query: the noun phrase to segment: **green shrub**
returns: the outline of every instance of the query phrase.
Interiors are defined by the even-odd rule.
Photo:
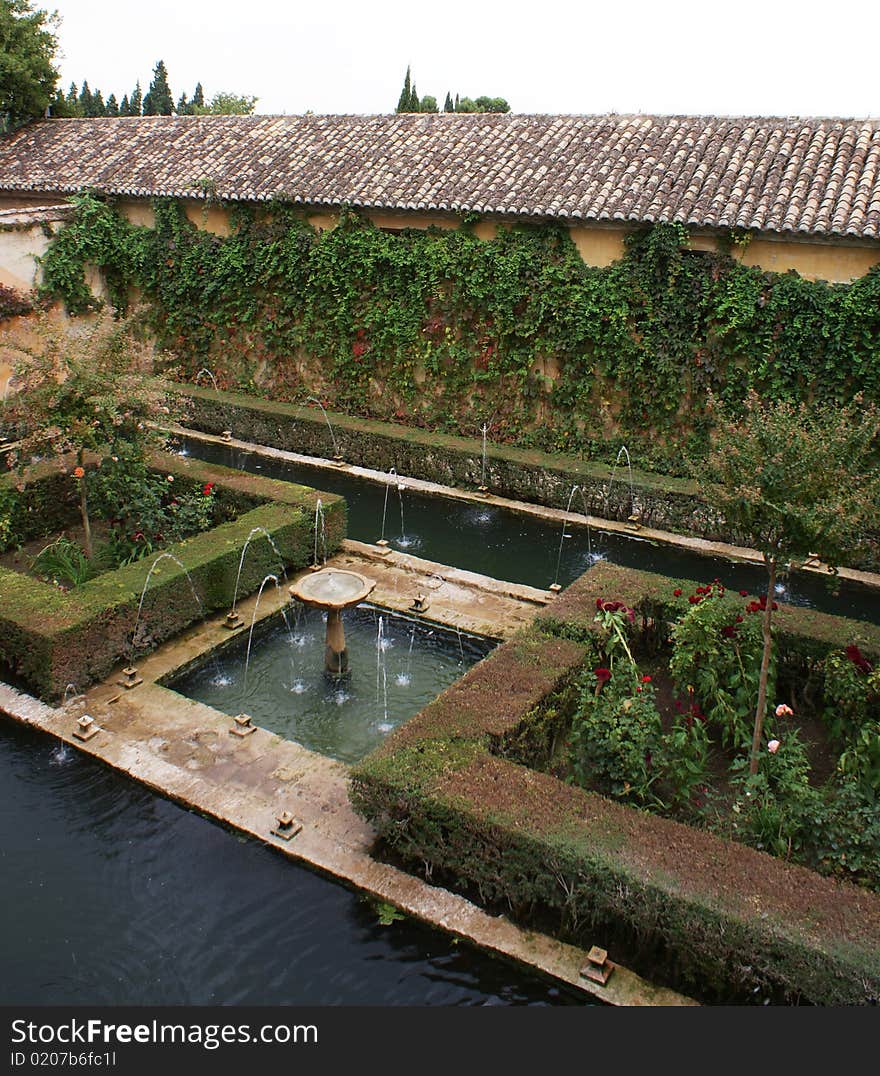
[[[822,666],[823,675],[824,719],[834,742],[841,748],[853,735],[857,736],[865,722],[872,717],[876,721],[880,714],[880,670],[874,669],[857,646],[851,645],[845,649],[827,654]]]
[[[698,586],[687,599],[688,607],[671,631],[673,649],[669,667],[679,691],[694,694],[706,717],[719,728],[724,743],[738,748],[751,745],[763,642],[759,613],[761,602],[754,601],[746,605],[734,601],[719,583]],[[770,668],[768,698],[772,698],[775,690],[775,655]]]
[[[805,846],[804,826],[809,818],[822,810],[822,796],[810,783],[810,764],[796,729],[791,729],[782,740],[771,739],[759,758],[759,768],[756,774],[748,773],[749,757],[739,756],[731,768],[734,775],[732,782],[738,794],[731,808],[732,813],[730,823],[732,834],[736,839],[782,858],[790,858]]]
[[[38,576],[56,584],[66,584],[70,586],[78,586],[93,578],[110,565],[96,553],[90,560],[81,547],[70,539],[62,536],[43,548],[34,558],[31,564],[32,571]]]
[[[570,741],[572,767],[578,783],[594,790],[639,804],[646,802],[657,773],[652,760],[660,744],[662,729],[649,678],[640,678],[637,667],[620,661],[613,672],[603,667],[585,673],[581,681],[579,702],[573,718]]]

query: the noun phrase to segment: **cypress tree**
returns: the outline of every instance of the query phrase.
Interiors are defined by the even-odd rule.
[[[420,103],[415,84],[413,82],[409,105],[406,111],[416,113],[420,111]]]
[[[406,73],[404,85],[402,90],[396,110],[397,114],[411,111],[410,107],[412,96],[411,75],[410,68],[408,65]]]
[[[459,112],[459,107],[460,103],[459,94],[457,93],[455,97],[454,110],[456,113]]]
[[[131,116],[140,116],[142,113],[142,92],[140,86],[139,79],[135,88],[131,95],[129,102],[129,111]]]
[[[455,112],[454,104],[450,92],[447,92],[446,98],[444,104],[443,111],[449,113]]]
[[[128,95],[125,93],[119,106],[119,116],[126,117],[130,116],[131,114]]]
[[[92,95],[87,80],[84,80],[79,94],[78,103],[81,115],[85,117],[91,116],[92,102]]]
[[[162,115],[167,116],[172,115],[174,104],[168,82],[167,71],[163,61],[159,60],[155,65],[152,81],[143,102],[143,115]]]
[[[102,93],[99,89],[96,89],[92,96],[92,106],[90,115],[94,117],[102,117],[106,115],[106,109]]]
[[[115,117],[120,114],[119,106],[114,93],[111,93],[107,99],[105,109],[105,115]]]
[[[203,88],[201,82],[198,82],[196,86],[190,103],[191,106],[204,107],[205,103]]]
[[[71,82],[66,98],[67,115],[72,116],[77,116],[81,115],[79,104],[77,87],[74,82]]]
[[[181,116],[193,114],[185,92],[183,92],[178,102],[176,109],[177,114]]]

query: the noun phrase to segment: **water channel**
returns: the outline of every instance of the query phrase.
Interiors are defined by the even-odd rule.
[[[386,537],[393,548],[427,559],[501,579],[545,589],[556,580],[565,586],[590,568],[591,554],[619,565],[705,583],[717,578],[733,590],[745,589],[756,595],[766,588],[766,575],[762,566],[701,555],[679,547],[657,543],[632,535],[591,529],[589,544],[585,527],[568,524],[564,541],[561,525],[494,505],[434,497],[409,488],[402,492],[404,524],[389,498]],[[191,438],[180,441],[179,449],[199,459],[306,485],[345,497],[348,511],[348,537],[372,544],[380,537],[387,485],[327,467],[288,462],[232,447]],[[831,592],[832,579],[811,573],[795,573],[777,586],[779,600],[880,624],[880,601],[875,590],[847,580],[838,581],[839,592]]]
[[[0,1005],[557,1005],[589,1003],[409,919],[382,926],[376,909],[349,890],[291,862],[278,853],[185,810],[47,736],[0,718],[0,870],[6,914],[0,927]]]

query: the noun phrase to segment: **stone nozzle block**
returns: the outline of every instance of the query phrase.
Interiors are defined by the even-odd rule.
[[[116,682],[127,689],[131,689],[143,683],[143,678],[140,676],[136,667],[132,665],[122,669],[122,678]]]
[[[233,719],[233,726],[228,729],[229,734],[240,738],[244,738],[252,734],[256,731],[256,726],[253,725],[251,716],[243,713],[236,715]]]
[[[607,951],[597,946],[592,946],[587,955],[587,962],[580,970],[579,975],[601,985],[605,985],[616,967],[608,958]]]
[[[73,734],[76,739],[84,742],[89,740],[100,732],[100,728],[91,716],[83,714],[77,721],[77,727]]]
[[[302,823],[298,822],[288,811],[284,810],[277,815],[275,827],[270,831],[272,835],[284,840],[289,840],[298,835],[302,829]]]

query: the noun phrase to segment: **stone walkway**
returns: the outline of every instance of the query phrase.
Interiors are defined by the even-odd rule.
[[[494,917],[462,897],[374,859],[370,853],[374,835],[348,804],[348,767],[260,728],[243,739],[229,734],[234,723],[230,717],[160,686],[157,681],[231,636],[222,615],[200,624],[141,661],[138,671],[144,682],[130,690],[120,685],[121,671],[62,708],[49,707],[0,683],[0,712],[59,738],[183,805],[271,844],[282,853],[425,922],[499,956],[616,1006],[694,1005],[692,1000],[649,983],[618,965],[604,987],[579,976],[587,953],[546,936],[521,929],[502,916]],[[508,585],[397,553],[383,555],[375,548],[348,541],[329,565],[354,569],[378,581],[371,600],[395,609],[407,611],[418,594],[427,597],[426,618],[466,631],[507,637],[524,624],[551,595],[531,588]],[[290,813],[302,829],[288,841],[272,833],[282,812]],[[285,594],[262,594],[258,620],[277,611],[286,598]],[[74,737],[86,713],[101,730],[85,742]],[[254,597],[237,605],[246,626],[252,622]]]

